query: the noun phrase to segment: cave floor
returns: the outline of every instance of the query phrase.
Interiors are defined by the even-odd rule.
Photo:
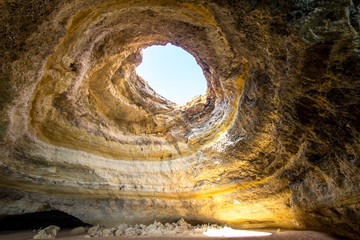
[[[286,230],[279,232],[275,230],[260,230],[260,231],[272,233],[273,234],[269,236],[257,237],[206,237],[208,236],[200,237],[186,237],[182,236],[170,237],[165,236],[161,237],[101,237],[87,238],[83,235],[73,236],[70,235],[70,230],[60,230],[56,238],[56,239],[61,240],[76,240],[85,239],[108,240],[132,240],[136,239],[149,240],[154,240],[158,239],[165,240],[178,240],[182,239],[189,240],[199,240],[220,239],[244,239],[249,240],[253,239],[260,240],[264,239],[268,240],[273,239],[288,240],[331,240],[346,239],[336,236],[330,235],[325,233],[313,231],[304,231]],[[0,232],[0,240],[30,240],[37,233],[30,231],[20,231],[4,232]]]

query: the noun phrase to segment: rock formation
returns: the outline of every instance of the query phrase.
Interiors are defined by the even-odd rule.
[[[33,238],[34,239],[55,239],[60,228],[56,226],[52,225],[44,229],[39,231]]]
[[[274,227],[327,231],[354,238],[360,235],[360,137],[360,12],[358,0],[158,0],[27,0],[0,0],[0,62],[0,214],[15,214],[51,210],[64,211],[88,223],[115,226],[121,224],[148,224],[154,221],[175,221],[183,217],[188,220],[219,223],[241,228]],[[155,93],[148,84],[135,73],[135,67],[141,63],[141,49],[151,45],[172,43],[193,54],[207,79],[207,93],[180,107]]]
[[[177,223],[167,223],[163,224],[155,220],[155,222],[147,226],[143,224],[132,226],[125,224],[120,224],[119,226],[111,228],[111,229],[97,225],[92,227],[88,229],[87,233],[86,238],[97,237],[121,236],[132,237],[136,236],[151,237],[175,236],[180,237],[187,237],[191,236],[204,237],[203,233],[209,230],[218,230],[223,228],[215,224],[209,225],[205,224],[201,225],[193,226],[187,223],[184,219],[180,219]]]

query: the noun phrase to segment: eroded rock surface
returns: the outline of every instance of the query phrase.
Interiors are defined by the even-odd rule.
[[[141,224],[139,225],[137,224],[133,226],[125,224],[121,224],[118,226],[110,229],[105,227],[101,227],[98,225],[94,226],[88,230],[87,238],[95,237],[110,236],[121,236],[134,237],[138,236],[147,237],[155,237],[172,236],[183,237],[196,236],[203,237],[205,232],[209,230],[218,230],[222,228],[218,225],[214,224],[206,224],[193,226],[185,221],[183,218],[178,221],[173,223],[166,223],[164,224],[155,220],[154,224],[147,225]]]
[[[359,1],[346,0],[316,1],[312,0],[266,1],[141,0],[137,1],[81,0],[45,0],[35,1],[0,1],[1,62],[0,85],[0,214],[16,214],[56,209],[69,213],[89,223],[116,227],[119,223],[148,224],[156,219],[170,222],[182,218],[205,222],[215,222],[244,228],[269,227],[312,229],[327,231],[354,238],[360,235],[360,144],[360,40]],[[141,61],[141,49],[154,44],[165,44],[170,42],[192,53],[202,68],[208,84],[207,93],[180,107],[158,95],[135,73],[135,68]]]
[[[33,238],[34,239],[55,239],[57,235],[57,234],[60,229],[58,226],[51,225],[51,226],[46,227],[46,228],[39,231]]]

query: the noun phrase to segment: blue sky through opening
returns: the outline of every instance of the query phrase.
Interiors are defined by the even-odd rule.
[[[168,43],[166,46],[151,46],[142,50],[143,58],[142,62],[136,69],[137,74],[143,78],[157,93],[171,101],[181,105],[183,105],[190,101],[196,96],[201,94],[205,96],[206,92],[207,84],[201,68],[197,63],[195,59],[192,55],[181,48]]]

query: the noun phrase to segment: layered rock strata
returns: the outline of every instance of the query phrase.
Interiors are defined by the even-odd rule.
[[[1,56],[0,95],[1,116],[0,121],[0,214],[14,214],[50,210],[61,210],[89,223],[116,226],[120,223],[147,224],[155,220],[174,221],[182,217],[195,221],[224,223],[238,227],[274,227],[324,230],[355,238],[360,234],[360,177],[359,146],[360,78],[359,1],[344,0],[330,1],[295,0],[287,1],[253,1],[151,0],[128,1],[88,0],[24,1],[0,1]],[[207,93],[180,107],[155,93],[147,83],[136,74],[135,67],[141,63],[141,49],[153,45],[163,45],[167,43],[177,45],[192,54],[202,68],[207,81]]]

